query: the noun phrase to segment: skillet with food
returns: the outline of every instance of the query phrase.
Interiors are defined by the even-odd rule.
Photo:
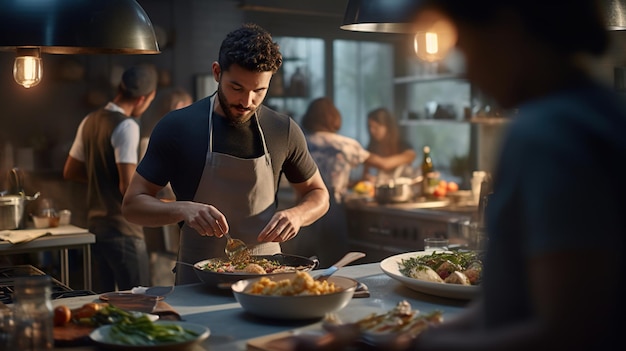
[[[224,258],[212,258],[194,263],[194,269],[199,279],[204,283],[213,287],[226,288],[230,288],[230,284],[240,280],[300,271],[310,271],[318,267],[319,263],[318,258],[309,258],[301,256],[280,253],[272,255],[253,255],[242,262],[234,262]]]

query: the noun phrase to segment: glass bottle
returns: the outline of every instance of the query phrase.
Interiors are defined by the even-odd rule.
[[[421,165],[421,170],[423,178],[422,183],[422,195],[428,197],[432,195],[437,184],[437,180],[434,176],[434,167],[430,153],[430,146],[423,146],[423,157]]]
[[[25,351],[31,351],[50,350],[54,347],[53,328],[53,310],[51,300],[51,280],[49,276],[45,275],[38,276],[20,277],[15,279],[14,304],[14,326],[15,334],[13,340],[16,350]]]
[[[430,153],[430,147],[428,146],[424,146],[423,149],[423,158],[421,166],[421,168],[422,174],[425,178],[429,172],[430,173],[434,171],[434,167],[432,161],[432,159]]]

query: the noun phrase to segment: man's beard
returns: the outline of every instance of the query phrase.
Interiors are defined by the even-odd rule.
[[[241,124],[247,122],[251,117],[255,111],[250,109],[246,114],[239,116],[234,115],[231,111],[231,106],[228,102],[221,88],[221,85],[218,85],[217,94],[218,100],[221,107],[227,120],[232,124]],[[239,105],[238,107],[243,107]]]

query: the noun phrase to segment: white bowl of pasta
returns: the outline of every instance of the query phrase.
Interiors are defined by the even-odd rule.
[[[323,318],[327,313],[339,311],[345,307],[352,298],[357,286],[358,282],[350,278],[338,276],[332,276],[325,282],[314,281],[309,272],[295,272],[252,279],[242,280],[232,284],[231,288],[236,299],[245,311],[254,315],[274,319],[281,319],[298,320]]]

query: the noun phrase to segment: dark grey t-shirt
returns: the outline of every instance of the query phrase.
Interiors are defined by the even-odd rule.
[[[168,113],[154,128],[146,153],[137,168],[137,172],[149,181],[162,186],[170,182],[178,200],[192,200],[203,170],[208,146],[208,114],[210,107],[210,98],[205,98],[185,108]],[[280,114],[262,105],[257,112],[269,153],[271,157],[276,188],[277,190],[281,171],[289,182],[298,183],[308,180],[318,169],[308,151],[306,142],[302,131],[295,121],[286,115]],[[213,147],[215,151],[243,158],[259,157],[263,152],[261,138],[254,120],[235,126],[226,123],[225,118],[214,113]]]
[[[531,298],[528,261],[540,255],[566,252],[579,253],[582,261],[589,249],[600,249],[619,257],[625,251],[626,231],[624,201],[626,190],[623,186],[603,190],[608,186],[623,183],[622,161],[626,159],[626,111],[610,90],[587,83],[520,106],[519,115],[515,117],[504,140],[502,151],[494,178],[494,192],[490,197],[487,208],[487,226],[489,240],[482,284],[486,309],[486,327],[497,328],[529,318],[534,314]],[[601,321],[615,330],[607,330],[609,335],[619,335],[626,306],[622,299],[616,303],[612,321]],[[619,281],[621,291],[617,296],[625,296],[626,279],[623,275],[614,278]],[[580,284],[596,284],[591,277],[581,277]],[[626,261],[621,260],[621,270],[626,271]]]

